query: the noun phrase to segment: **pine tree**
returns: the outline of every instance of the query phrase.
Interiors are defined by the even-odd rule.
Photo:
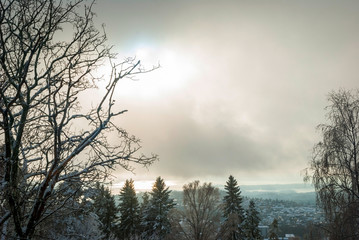
[[[223,239],[234,240],[244,239],[244,234],[242,226],[244,219],[244,211],[242,205],[242,200],[240,188],[237,183],[236,179],[231,175],[230,175],[228,180],[225,186],[226,194],[224,197],[223,203],[224,207],[223,212],[224,221],[222,225],[222,233]]]
[[[244,222],[244,226],[245,234],[247,239],[253,240],[262,239],[261,234],[258,227],[260,221],[259,214],[255,206],[255,204],[253,200],[251,200],[248,208],[246,211],[246,217]]]
[[[119,207],[121,215],[120,217],[119,234],[120,239],[130,239],[134,237],[138,234],[138,229],[140,225],[139,206],[138,200],[136,194],[134,187],[134,181],[131,179],[125,182],[124,186],[121,190],[120,195],[120,202]]]
[[[169,188],[165,186],[164,180],[159,176],[153,186],[151,193],[150,191],[151,198],[147,207],[144,211],[145,213],[144,220],[143,224],[145,229],[145,239],[163,239],[170,231],[171,226],[168,217],[169,212],[175,205],[174,200],[170,198],[170,192]]]
[[[93,209],[101,223],[100,228],[104,235],[103,239],[108,239],[116,234],[118,227],[117,223],[118,219],[117,215],[119,211],[119,207],[116,207],[114,196],[112,195],[110,190],[99,183],[96,183],[95,195],[93,205]]]
[[[278,234],[279,236],[278,220],[276,219],[274,219],[269,228],[269,239],[272,240],[279,240]]]

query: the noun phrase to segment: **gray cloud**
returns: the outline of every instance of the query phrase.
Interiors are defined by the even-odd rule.
[[[223,181],[231,174],[236,174],[242,182],[287,182],[301,181],[300,171],[306,167],[312,146],[318,139],[318,134],[315,130],[316,125],[325,121],[326,93],[339,88],[356,88],[358,72],[357,63],[359,58],[358,43],[359,3],[355,1],[230,1],[121,1],[107,0],[97,4],[98,20],[106,23],[110,43],[115,45],[115,49],[125,54],[134,54],[137,47],[147,43],[154,48],[153,62],[159,61],[157,51],[170,50],[184,58],[195,72],[186,79],[179,79],[183,62],[172,62],[173,66],[164,60],[162,69],[141,77],[141,81],[133,83],[139,92],[121,97],[122,106],[131,110],[117,123],[143,140],[144,152],[156,152],[162,159],[148,170],[138,169],[135,178],[152,180],[159,174],[169,179],[183,180],[210,177]],[[161,88],[158,77],[168,68],[176,69],[167,76],[166,85],[176,80],[179,88]],[[147,91],[143,86],[157,88],[157,96],[150,98],[140,94]],[[119,176],[128,177],[125,173],[119,171]]]

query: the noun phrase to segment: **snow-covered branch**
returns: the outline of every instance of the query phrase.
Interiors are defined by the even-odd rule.
[[[1,167],[5,204],[13,225],[14,237],[28,238],[34,235],[38,224],[46,218],[46,214],[64,205],[67,200],[60,197],[59,187],[61,183],[75,181],[82,185],[107,178],[110,170],[118,166],[128,170],[133,170],[133,163],[147,166],[157,159],[156,154],[148,157],[137,152],[141,149],[139,140],[113,124],[113,119],[120,116],[127,111],[115,109],[114,95],[120,79],[130,78],[154,69],[144,70],[139,61],[129,58],[120,63],[111,65],[112,69],[104,94],[92,108],[83,108],[79,99],[90,89],[96,88],[97,79],[91,73],[109,59],[112,64],[114,56],[106,44],[106,34],[94,28],[92,7],[93,3],[87,4],[82,0],[67,2],[51,0],[47,1],[39,0],[30,1],[14,0],[5,0],[0,3],[0,136],[5,141],[3,159],[4,163]],[[65,41],[57,41],[57,35],[66,31],[73,31],[72,37]],[[116,133],[119,140],[114,143],[108,140],[110,135]]]

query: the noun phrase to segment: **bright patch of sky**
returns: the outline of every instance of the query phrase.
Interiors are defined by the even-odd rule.
[[[104,0],[96,4],[97,20],[106,24],[106,32],[114,51],[119,53],[119,59],[126,57],[137,57],[147,69],[160,64],[160,69],[139,76],[137,81],[122,80],[115,100],[119,107],[130,110],[115,123],[142,139],[143,153],[158,153],[161,159],[147,169],[139,167],[135,170],[135,174],[119,169],[114,173],[117,183],[132,177],[135,181],[154,181],[158,175],[179,185],[197,179],[223,185],[231,173],[242,184],[296,183],[302,181],[301,171],[307,167],[313,145],[321,138],[314,128],[325,121],[326,96],[329,92],[343,88],[350,89],[358,87],[359,34],[357,30],[359,26],[359,1],[333,1],[329,0],[307,1],[298,0],[252,1],[189,1],[185,0],[163,1],[124,1]]]

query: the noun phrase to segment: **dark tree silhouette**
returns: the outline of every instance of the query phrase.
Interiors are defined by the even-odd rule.
[[[144,209],[143,224],[145,230],[144,235],[146,239],[163,239],[169,234],[171,230],[171,226],[169,218],[169,213],[171,209],[175,206],[174,200],[170,196],[171,191],[169,189],[162,178],[158,177],[155,182],[150,193],[151,197],[148,204],[146,209]]]
[[[124,186],[121,190],[120,197],[120,202],[119,209],[121,214],[119,228],[119,235],[120,239],[131,239],[135,238],[139,234],[140,220],[140,212],[138,200],[136,194],[134,187],[134,183],[132,179],[126,181]]]
[[[246,217],[244,223],[244,227],[247,240],[248,239],[257,240],[257,239],[261,239],[262,237],[259,230],[258,226],[260,221],[259,214],[255,206],[255,204],[253,200],[251,200],[248,208],[246,211]]]
[[[4,140],[3,179],[0,190],[5,200],[5,210],[0,219],[0,229],[10,237],[28,239],[33,236],[38,225],[54,214],[57,210],[66,204],[66,200],[57,198],[58,184],[74,178],[83,185],[89,185],[106,178],[110,170],[117,166],[132,170],[131,162],[147,165],[155,160],[156,156],[148,157],[134,154],[140,149],[139,140],[114,124],[112,120],[127,111],[116,109],[114,96],[119,80],[144,72],[138,61],[127,59],[117,64],[111,63],[112,71],[108,75],[107,86],[102,97],[90,108],[83,109],[79,98],[95,87],[99,79],[91,73],[108,60],[114,62],[114,56],[106,45],[106,35],[95,28],[93,21],[94,14],[92,10],[93,2],[88,4],[81,0],[68,1],[42,0],[25,1],[21,0],[2,0],[0,4],[0,138]],[[115,141],[107,141],[110,133],[119,138]],[[57,39],[61,35],[69,34],[67,40]]]
[[[118,219],[119,209],[116,205],[115,198],[111,193],[110,189],[99,183],[97,183],[95,188],[93,200],[93,204],[92,206],[94,211],[98,217],[98,219],[101,223],[99,229],[102,231],[104,239],[110,239],[110,237],[114,237],[117,233],[118,229]]]
[[[269,231],[268,236],[270,240],[279,240],[279,232],[278,221],[275,217],[272,222],[270,226],[269,227]]]
[[[240,188],[235,178],[231,174],[225,186],[226,194],[223,200],[223,213],[224,221],[221,230],[221,234],[223,239],[234,240],[244,239],[245,237],[242,224],[244,220],[244,211],[242,205],[242,200]]]

